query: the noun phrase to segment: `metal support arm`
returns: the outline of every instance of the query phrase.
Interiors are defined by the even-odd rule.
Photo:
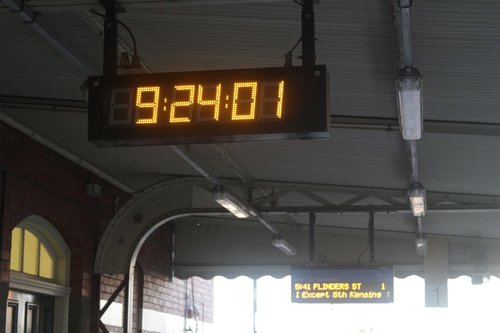
[[[311,66],[315,65],[315,26],[313,4],[313,0],[303,0],[302,9],[302,62],[303,66]]]

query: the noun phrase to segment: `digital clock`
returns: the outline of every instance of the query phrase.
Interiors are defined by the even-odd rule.
[[[178,144],[205,143],[283,139],[329,138],[328,89],[328,76],[325,66],[310,66],[308,67],[289,67],[169,73],[159,73],[107,76],[95,76],[89,78],[89,140],[100,146]]]
[[[291,301],[297,303],[392,303],[394,298],[393,289],[393,267],[368,266],[345,267],[327,266],[308,266],[306,267],[294,267],[291,271]]]

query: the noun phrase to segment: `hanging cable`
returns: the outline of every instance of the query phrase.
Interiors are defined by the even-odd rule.
[[[116,19],[116,23],[125,29],[128,33],[132,41],[133,45],[133,54],[130,60],[128,56],[128,53],[124,52],[121,57],[119,66],[117,67],[128,69],[138,69],[143,70],[140,59],[138,55],[136,39],[130,28],[124,23],[118,19]],[[95,15],[104,18],[106,16],[94,10],[90,10],[91,13]]]
[[[130,28],[124,23],[121,20],[117,19],[117,23],[123,27],[128,33],[131,39],[133,44],[133,47],[134,55],[138,56],[137,55],[137,45],[135,37],[132,32]],[[90,10],[91,13],[95,15],[100,17],[105,18],[105,15],[98,12],[94,10]]]
[[[292,67],[293,65],[292,56],[293,58],[293,52],[302,41],[302,36],[301,36],[293,47],[286,53],[285,54],[285,67]]]

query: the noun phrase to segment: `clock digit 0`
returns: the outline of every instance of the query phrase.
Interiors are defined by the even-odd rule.
[[[170,108],[170,117],[169,122],[172,123],[191,122],[195,93],[195,85],[174,85],[172,101],[173,101]],[[176,95],[178,91],[189,91],[189,96],[187,101],[176,101]],[[188,117],[180,117],[176,116],[176,108],[180,107],[189,107],[188,113]]]
[[[257,82],[234,82],[233,96],[233,100],[232,113],[231,120],[250,120],[255,119],[256,100],[257,90]],[[248,99],[239,99],[240,90],[245,88],[251,88],[251,97]],[[242,104],[249,104],[249,110],[248,114],[239,114],[238,110]]]
[[[136,106],[136,114],[135,119],[136,124],[157,124],[158,105],[160,88],[159,86],[154,86],[150,87],[137,87]],[[143,102],[142,94],[146,92],[153,92],[153,102]],[[152,108],[152,112],[151,117],[141,118],[142,108]]]

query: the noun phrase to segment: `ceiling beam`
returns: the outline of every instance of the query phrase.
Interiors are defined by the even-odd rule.
[[[293,0],[122,0],[118,2],[125,8],[168,8],[186,6],[213,5],[246,4],[279,3],[293,2]],[[31,10],[49,12],[66,11],[72,11],[94,9],[98,9],[102,8],[98,1],[82,0],[65,0],[61,1],[55,0],[40,0],[36,1],[30,1],[29,3]],[[8,7],[0,7],[0,10],[8,10]]]
[[[11,108],[28,107],[32,110],[67,112],[87,112],[87,103],[82,100],[54,99],[22,96],[0,95],[0,105]],[[441,120],[430,120],[424,120],[425,133],[464,135],[491,136],[500,136],[500,123]],[[330,126],[334,128],[364,130],[374,130],[390,132],[395,131],[399,132],[399,122],[397,118],[390,118],[336,115],[330,115]]]
[[[17,14],[21,20],[25,23],[43,38],[65,58],[71,63],[79,68],[81,72],[87,75],[95,75],[100,72],[96,69],[85,60],[73,49],[47,26],[38,15],[37,11],[33,10],[25,5],[24,2],[17,0],[2,0],[2,3],[12,12]]]
[[[397,199],[405,199],[407,194],[407,189],[380,188],[359,186],[340,185],[332,184],[318,184],[304,183],[255,180],[254,185],[256,189],[271,189],[284,191],[287,190],[285,194],[289,192],[296,192],[300,193],[305,191],[312,192],[349,194],[358,195],[363,195],[376,198],[382,197],[389,205],[396,207],[404,206],[404,204]],[[440,210],[445,207],[448,208],[458,207],[479,208],[478,206],[500,208],[500,196],[476,194],[427,191],[426,194],[429,202],[433,203],[432,207],[436,210]],[[388,203],[387,198],[392,198],[396,200]],[[229,181],[225,180],[226,184]]]
[[[424,133],[448,134],[461,135],[494,136],[500,136],[500,123],[477,122],[465,121],[438,120],[424,119]],[[377,130],[390,132],[395,131],[399,132],[399,120],[396,118],[389,118],[354,116],[331,115],[330,122],[332,128],[360,129],[367,130]]]

